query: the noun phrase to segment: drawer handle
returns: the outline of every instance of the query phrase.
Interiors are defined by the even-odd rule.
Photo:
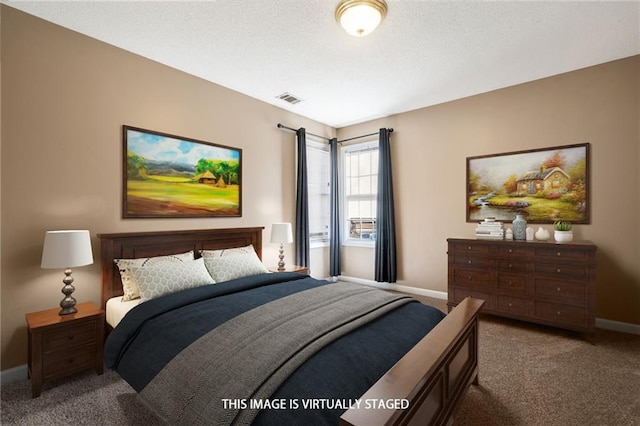
[[[561,252],[557,252],[557,256],[560,257],[561,256]]]
[[[511,248],[509,249],[508,250],[509,253],[513,253],[513,251]]]
[[[69,364],[73,364],[74,362],[74,358],[71,358],[68,360]]]
[[[472,280],[472,276],[468,276],[468,280],[471,281]]]
[[[514,268],[513,267],[512,264],[509,264],[508,267],[510,269]]]
[[[561,290],[561,288],[559,287],[557,287],[557,291],[560,292]]]
[[[468,264],[472,265],[470,264],[472,264],[472,260],[468,260]]]
[[[561,311],[557,311],[557,316],[560,316],[561,315]]]
[[[557,273],[561,273],[561,269],[559,268],[557,268]]]
[[[472,246],[468,246],[468,250],[472,250]]]
[[[509,307],[512,307],[512,303],[510,301],[508,304]]]
[[[508,284],[509,286],[513,286],[513,285],[512,281],[509,281]]]
[[[68,339],[71,340],[75,339],[74,338],[74,335],[68,335]]]

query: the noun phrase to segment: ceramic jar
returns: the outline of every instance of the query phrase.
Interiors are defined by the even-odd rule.
[[[513,240],[526,240],[526,235],[527,223],[522,214],[516,214],[516,218],[512,221],[513,231]]]

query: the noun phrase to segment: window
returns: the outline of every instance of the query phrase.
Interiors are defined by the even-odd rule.
[[[330,163],[329,146],[326,144],[307,140],[307,172],[309,204],[309,231],[311,244],[326,244],[329,240],[330,206]]]
[[[345,231],[345,242],[373,243],[376,238],[377,177],[378,173],[378,142],[365,143],[343,147],[344,187],[345,200],[344,205],[344,217],[346,222]]]

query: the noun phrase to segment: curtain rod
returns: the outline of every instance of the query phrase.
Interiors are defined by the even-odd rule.
[[[292,131],[297,132],[297,129],[292,128],[284,125],[280,123],[278,123],[277,126],[279,128],[283,128]],[[326,140],[326,141],[330,141],[332,139],[318,135],[308,132],[305,133],[315,137]]]
[[[353,140],[371,136],[378,135],[379,135],[379,132],[374,132],[376,133],[372,133],[364,135],[354,137],[338,141],[338,143],[341,143]],[[393,128],[388,128],[389,132],[391,133],[394,131]]]
[[[378,132],[374,132],[376,133],[372,133],[364,135],[354,137],[342,140],[336,142],[341,143],[361,138],[377,135],[380,133]],[[277,127],[279,128],[283,128],[292,131],[297,132],[297,129],[292,128],[284,125],[278,122]],[[308,132],[306,132],[307,134],[323,139],[327,141],[329,141],[332,139],[318,135]],[[388,128],[389,132],[391,133],[395,130],[392,128]]]

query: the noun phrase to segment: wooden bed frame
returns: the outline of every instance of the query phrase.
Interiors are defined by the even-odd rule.
[[[478,384],[478,314],[485,301],[467,298],[456,307],[442,321],[361,397],[361,407],[347,410],[340,418],[340,425],[430,425],[451,424],[457,409],[471,383]],[[108,299],[123,294],[119,273],[113,261],[119,258],[135,258],[174,254],[192,250],[233,248],[253,244],[258,256],[262,259],[262,237],[263,227],[99,234],[101,242],[102,291],[102,308],[104,309]],[[365,409],[366,400],[398,400],[398,408],[378,409]],[[404,403],[400,400],[408,400],[408,408],[402,408]]]

